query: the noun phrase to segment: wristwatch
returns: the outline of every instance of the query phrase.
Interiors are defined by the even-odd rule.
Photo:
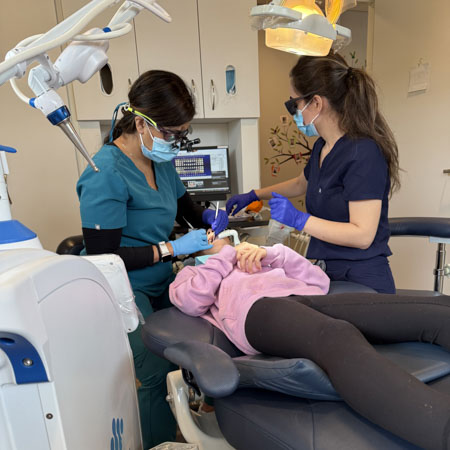
[[[172,256],[165,242],[163,241],[158,243],[158,247],[160,251],[161,259],[159,259],[163,262],[167,262],[172,260]]]

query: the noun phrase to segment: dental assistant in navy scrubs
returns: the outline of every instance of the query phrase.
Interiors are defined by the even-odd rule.
[[[287,110],[293,115],[299,130],[307,136],[319,136],[314,145],[310,160],[299,176],[285,182],[232,197],[227,203],[227,212],[234,214],[255,200],[262,199],[269,200],[272,219],[312,235],[306,257],[325,261],[327,273],[332,281],[351,281],[365,285],[383,293],[395,293],[395,286],[387,257],[391,255],[389,247],[388,204],[390,193],[399,187],[398,149],[392,132],[380,112],[374,82],[365,71],[349,67],[341,56],[330,53],[324,57],[301,56],[291,72],[291,98],[286,103]],[[305,194],[307,213],[297,210],[288,199]]]
[[[103,146],[93,158],[101,172],[96,173],[89,165],[80,178],[77,185],[86,254],[116,253],[123,259],[135,296],[136,303],[145,318],[156,310],[171,306],[168,295],[168,287],[175,277],[172,267],[172,257],[192,253],[209,248],[205,228],[212,227],[217,234],[226,227],[228,220],[225,211],[219,211],[216,219],[214,210],[207,210],[193,203],[171,161],[178,153],[181,141],[185,140],[195,111],[193,100],[183,81],[173,73],[161,71],[150,71],[141,75],[132,86],[128,95],[129,103],[122,109],[123,117],[115,123],[116,109],[111,131]],[[134,359],[136,376],[139,381],[138,396],[144,449],[149,449],[163,442],[175,440],[176,424],[167,402],[166,374],[175,367],[167,361],[149,352],[143,343],[140,328],[128,335]],[[176,220],[181,223],[186,220],[198,229],[175,240],[168,240]]]

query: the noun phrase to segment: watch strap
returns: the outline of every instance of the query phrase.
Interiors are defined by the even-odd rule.
[[[168,248],[166,243],[163,241],[158,243],[158,247],[161,254],[161,257],[160,261],[165,262],[171,261],[172,260],[172,256]]]
[[[162,261],[162,255],[161,250],[159,244],[156,244],[155,246],[157,250],[158,254],[158,261]]]

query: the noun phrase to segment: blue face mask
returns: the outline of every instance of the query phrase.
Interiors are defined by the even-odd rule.
[[[143,142],[142,136],[140,133],[139,135],[141,142],[141,150],[144,156],[148,158],[157,163],[168,162],[172,160],[177,155],[180,150],[180,145],[178,144],[175,145],[164,140],[160,138],[153,136],[148,126],[147,122],[144,122],[148,130],[153,141],[153,145],[151,150],[146,147]]]
[[[320,113],[315,116],[309,124],[306,125],[304,124],[303,111],[308,107],[312,100],[311,101],[307,103],[303,109],[299,110],[296,111],[298,112],[294,115],[294,119],[296,123],[299,130],[305,135],[309,137],[318,136],[319,136],[319,134],[313,122],[315,121],[320,114]]]

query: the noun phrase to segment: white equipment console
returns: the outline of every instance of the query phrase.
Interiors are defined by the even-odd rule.
[[[60,256],[48,251],[33,249],[0,251],[0,449],[17,450],[31,449],[36,450],[85,450],[112,449],[135,450],[142,449],[133,360],[127,337],[131,322],[123,318],[123,308],[118,305],[110,285],[102,273],[92,262],[77,256]]]

